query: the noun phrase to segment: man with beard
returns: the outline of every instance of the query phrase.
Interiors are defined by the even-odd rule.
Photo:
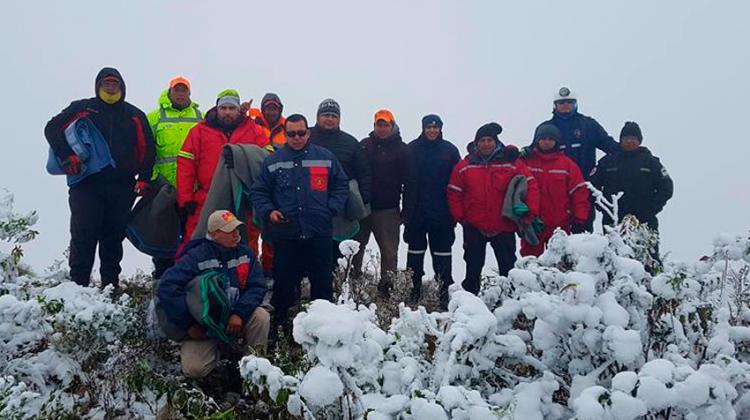
[[[208,111],[204,120],[191,129],[177,157],[177,182],[178,204],[186,219],[185,235],[183,241],[183,245],[190,241],[193,232],[199,222],[201,211],[206,199],[216,167],[220,158],[225,144],[239,144],[256,145],[271,151],[272,147],[268,138],[257,124],[241,112],[239,95],[236,90],[228,89],[219,93],[215,107]]]

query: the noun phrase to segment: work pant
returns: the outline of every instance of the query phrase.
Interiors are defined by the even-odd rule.
[[[274,256],[273,251],[273,247],[269,241],[263,240],[259,250],[259,241],[261,234],[261,229],[252,221],[252,216],[251,214],[247,221],[248,241],[248,245],[259,258],[264,274],[268,276],[271,276],[273,272],[273,260]]]
[[[274,283],[271,303],[275,311],[275,318],[282,322],[286,321],[287,312],[290,307],[294,306],[302,278],[306,275],[310,281],[312,300],[321,299],[332,300],[333,296],[331,264],[332,254],[331,255],[332,238],[323,238],[279,240],[274,242]]]
[[[355,238],[360,244],[360,250],[353,259],[354,273],[361,273],[364,254],[371,233],[373,234],[379,248],[381,261],[380,272],[380,278],[387,282],[390,279],[389,272],[391,276],[395,274],[397,270],[398,251],[401,220],[399,210],[395,209],[378,210],[374,211],[368,216],[360,222],[360,230]]]
[[[462,284],[464,289],[475,294],[479,294],[481,275],[485,260],[487,242],[491,245],[495,254],[498,266],[498,271],[501,276],[507,276],[509,271],[514,266],[516,259],[516,238],[515,233],[499,233],[491,237],[486,236],[474,227],[468,224],[463,224],[463,230],[464,240],[463,244],[464,252],[464,259],[466,263],[466,277]]]
[[[219,349],[219,341],[212,338],[198,340],[188,339],[182,342],[180,352],[181,363],[183,374],[190,378],[202,378],[210,374],[216,366],[220,360]],[[247,346],[261,346],[265,348],[267,344],[270,325],[270,315],[264,308],[256,308],[251,317],[245,324],[243,328],[243,337]]]
[[[69,261],[71,279],[78,284],[88,287],[97,247],[100,260],[100,273],[103,287],[109,284],[119,286],[120,263],[123,256],[122,242],[124,239],[129,216],[135,198],[134,189],[134,179],[113,179],[109,173],[99,173],[91,176],[69,190],[69,204],[71,213],[70,226],[71,235]]]
[[[405,229],[404,238],[408,245],[407,266],[413,273],[413,292],[417,297],[421,296],[422,279],[424,275],[424,258],[429,244],[435,278],[440,285],[441,298],[447,301],[448,286],[453,283],[452,272],[452,256],[451,249],[455,239],[455,229],[453,224],[436,227],[415,224],[411,224]]]

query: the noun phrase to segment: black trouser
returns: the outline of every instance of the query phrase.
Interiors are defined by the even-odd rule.
[[[164,272],[168,269],[174,266],[175,262],[174,258],[165,258],[153,257],[152,261],[154,265],[154,270],[152,273],[153,280],[160,279]]]
[[[463,237],[464,259],[466,263],[466,277],[462,285],[464,289],[475,294],[479,293],[482,269],[485,261],[487,242],[491,245],[495,254],[498,266],[498,271],[501,276],[507,276],[509,271],[514,266],[516,259],[516,238],[515,233],[500,233],[492,237],[488,237],[482,234],[479,230],[468,224],[463,224]]]
[[[271,303],[275,311],[275,318],[281,322],[286,321],[288,309],[293,306],[297,297],[296,291],[299,287],[303,276],[307,275],[310,281],[311,289],[311,299],[325,299],[330,301],[333,297],[331,263],[332,255],[331,251],[333,239],[329,238],[314,238],[310,239],[280,240],[274,241],[274,285]]]
[[[71,280],[85,287],[89,285],[97,244],[99,248],[100,272],[103,287],[109,284],[119,285],[120,263],[123,256],[123,242],[131,208],[135,197],[133,190],[134,180],[112,179],[106,173],[91,176],[69,190],[69,204],[71,213],[70,228],[71,235],[69,260]]]
[[[426,226],[419,224],[410,224],[405,228],[404,239],[408,244],[407,266],[413,273],[413,282],[414,292],[417,297],[421,296],[422,277],[424,276],[424,259],[428,244],[428,240],[436,280],[440,283],[441,298],[447,300],[448,286],[453,283],[452,272],[452,258],[451,249],[455,239],[455,229],[453,224],[438,226]]]

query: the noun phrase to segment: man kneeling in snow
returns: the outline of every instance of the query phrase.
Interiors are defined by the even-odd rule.
[[[188,377],[199,378],[207,376],[219,363],[219,342],[230,342],[230,336],[243,336],[247,346],[266,346],[269,329],[270,314],[260,306],[266,291],[266,284],[262,271],[253,252],[245,245],[240,243],[239,227],[244,224],[228,211],[219,209],[210,215],[208,221],[208,234],[206,238],[194,240],[187,244],[175,265],[163,274],[156,291],[156,303],[160,326],[168,337],[182,342],[180,354],[183,373]]]

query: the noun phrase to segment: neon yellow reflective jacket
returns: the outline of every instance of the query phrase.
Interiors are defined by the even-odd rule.
[[[161,175],[172,185],[176,185],[176,158],[191,128],[201,121],[203,116],[197,103],[193,102],[187,108],[180,110],[174,108],[168,95],[168,90],[164,90],[160,97],[157,109],[148,114],[148,120],[154,135],[156,155],[152,178],[154,179]]]

